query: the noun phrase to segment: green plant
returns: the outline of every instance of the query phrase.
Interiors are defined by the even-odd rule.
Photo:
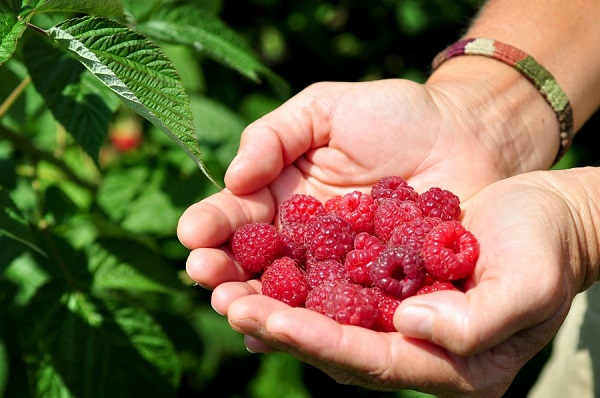
[[[175,238],[178,216],[191,204],[218,189],[202,171],[202,166],[219,185],[226,167],[235,153],[243,127],[310,83],[323,80],[355,81],[397,77],[424,81],[432,57],[459,34],[482,0],[372,0],[306,0],[289,2],[273,0],[0,0],[0,397],[116,397],[138,395],[163,398],[201,396],[267,398],[321,396],[324,390],[355,397],[401,398],[425,396],[412,391],[380,392],[339,385],[320,371],[285,354],[249,355],[241,338],[210,306],[210,293],[192,285],[184,270],[188,252]],[[130,57],[137,47],[151,57],[133,56],[139,69],[130,77],[124,68],[113,72],[126,87],[115,93],[85,65],[100,69],[118,65],[117,47]],[[598,164],[592,125],[580,134],[565,162],[571,165],[582,162]],[[165,90],[150,94],[140,86],[164,75],[151,67],[157,55],[180,96],[164,99]],[[545,351],[511,387],[511,396],[524,396],[547,356]],[[109,43],[89,40],[109,34],[111,40],[133,40],[96,56],[99,62],[85,62],[85,57]],[[165,118],[177,105],[193,116],[171,121]],[[130,91],[139,94],[141,106],[126,96]],[[153,106],[167,109],[147,119]],[[71,51],[65,48],[78,42],[88,43]]]
[[[245,40],[217,17],[218,2],[51,0],[0,0],[0,263],[0,396],[21,397],[169,397],[179,391],[184,366],[201,366],[206,376],[212,373],[203,360],[199,364],[186,361],[187,344],[202,346],[202,333],[225,333],[213,316],[203,311],[209,301],[194,289],[182,271],[185,254],[173,236],[178,217],[185,207],[218,188],[224,168],[233,155],[240,132],[247,121],[202,94],[202,84],[194,67],[203,58],[215,63],[256,84],[265,79],[278,99],[287,96],[287,84],[264,65]],[[225,356],[221,349],[203,351],[211,359],[214,373]],[[179,341],[176,337],[192,328],[194,332]],[[206,160],[200,150],[200,146],[206,146]],[[200,317],[215,321],[205,325]]]

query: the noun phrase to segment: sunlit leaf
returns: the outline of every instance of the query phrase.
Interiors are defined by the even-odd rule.
[[[74,11],[89,14],[93,14],[109,16],[121,16],[123,13],[123,6],[120,0],[104,0],[100,1],[96,0],[40,0],[35,8],[37,13],[38,12]]]
[[[20,13],[20,15],[16,15],[6,0],[0,1],[0,65],[10,59],[17,47],[18,41],[26,29],[27,25],[33,14],[33,9],[29,8]]]
[[[82,17],[68,20],[49,29],[48,34],[64,49],[70,52],[98,78],[112,90],[130,107],[158,127],[184,149],[212,182],[216,184],[201,160],[201,155],[189,106],[189,100],[177,72],[160,48],[145,37],[118,22],[98,17]]]

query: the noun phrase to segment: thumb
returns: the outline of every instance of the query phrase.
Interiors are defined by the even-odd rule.
[[[286,159],[284,145],[280,139],[278,131],[271,126],[265,125],[264,121],[260,120],[247,127],[242,136],[238,153],[229,166],[225,176],[225,184],[232,193],[239,195],[245,195],[264,187],[273,181],[281,172],[285,166],[294,160]]]
[[[441,291],[412,297],[403,301],[394,314],[394,325],[399,332],[407,336],[427,340],[441,346],[458,355],[473,355],[496,346],[520,331],[545,322],[551,318],[562,319],[568,310],[568,300],[557,299],[558,294],[539,293],[531,290],[519,291],[518,287],[508,288],[496,280],[481,283],[465,293],[454,291]],[[516,297],[523,298],[517,301]]]
[[[283,170],[311,148],[327,145],[329,141],[329,121],[333,99],[322,91],[330,90],[338,87],[321,84],[314,84],[293,97],[278,108],[247,126],[242,134],[238,153],[230,165],[225,176],[225,182],[228,188],[235,194],[248,194],[271,183]]]

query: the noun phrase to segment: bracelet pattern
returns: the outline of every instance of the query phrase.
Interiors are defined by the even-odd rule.
[[[511,66],[517,70],[531,82],[540,92],[553,109],[558,120],[560,131],[560,146],[553,164],[556,164],[569,149],[574,133],[573,113],[571,105],[566,95],[550,72],[541,65],[531,56],[519,49],[507,44],[495,40],[483,38],[467,38],[459,41],[451,45],[437,55],[434,59],[432,65],[433,70],[437,69],[442,63],[451,58],[462,55],[479,55],[493,58]]]

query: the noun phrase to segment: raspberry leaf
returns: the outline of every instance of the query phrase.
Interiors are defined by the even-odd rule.
[[[159,128],[181,147],[194,161],[211,182],[218,186],[201,160],[201,154],[190,108],[188,96],[174,67],[159,47],[144,36],[119,22],[100,17],[84,17],[70,19],[51,28],[47,32],[63,50],[74,56],[94,75],[115,93],[125,104]]]
[[[8,0],[0,0],[0,65],[10,59],[17,47],[18,40],[19,40],[26,29],[27,25],[33,14],[33,9],[27,8],[20,12],[16,12]]]
[[[228,26],[212,12],[190,3],[191,4],[166,4],[162,6],[146,20],[138,23],[135,28],[150,38],[169,43],[186,45],[199,51],[216,61],[235,70],[244,76],[257,83],[261,82],[261,76],[265,77],[282,97],[287,97],[289,90],[286,83],[267,68],[258,58],[242,36]]]
[[[107,299],[95,297],[81,291],[65,290],[58,280],[41,288],[26,307],[29,320],[27,332],[19,335],[20,345],[24,351],[25,365],[31,378],[34,396],[89,396],[121,398],[135,396],[173,396],[181,373],[180,363],[172,344],[160,327],[144,309],[121,303],[117,304]]]
[[[96,0],[38,0],[35,9],[36,13],[43,12],[67,12],[71,11],[89,14],[94,14],[110,16],[121,16],[123,13],[123,6],[120,0],[104,0],[100,1]],[[29,1],[34,4],[35,0]]]

